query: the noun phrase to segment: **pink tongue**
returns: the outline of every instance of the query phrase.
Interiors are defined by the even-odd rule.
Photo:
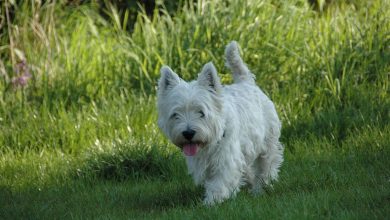
[[[186,144],[185,146],[184,144],[183,151],[186,156],[194,156],[197,152],[198,145],[196,144]]]

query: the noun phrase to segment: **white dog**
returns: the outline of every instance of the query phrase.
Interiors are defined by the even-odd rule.
[[[233,72],[234,84],[222,87],[214,65],[210,62],[204,66],[196,81],[186,82],[180,78],[167,66],[161,67],[161,77],[159,81],[158,96],[158,125],[168,138],[184,152],[189,172],[193,177],[195,183],[203,185],[206,190],[204,203],[209,205],[221,202],[226,199],[233,196],[239,191],[241,186],[250,183],[253,193],[260,193],[263,186],[268,184],[277,179],[279,168],[283,160],[283,147],[279,141],[281,124],[273,103],[255,84],[254,76],[249,70],[240,57],[238,44],[233,41],[226,47],[226,64]]]

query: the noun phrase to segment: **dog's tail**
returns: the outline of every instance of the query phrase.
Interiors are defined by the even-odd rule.
[[[226,62],[226,66],[231,69],[231,70],[233,74],[233,78],[235,83],[238,83],[243,81],[254,82],[254,76],[250,71],[240,56],[239,47],[238,43],[235,41],[231,41],[227,46],[225,50]]]

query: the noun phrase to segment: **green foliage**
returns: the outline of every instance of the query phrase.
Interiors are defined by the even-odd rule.
[[[389,79],[390,43],[389,0],[333,2],[322,12],[313,11],[306,1],[253,0],[247,1],[208,1],[184,1],[175,13],[161,4],[151,14],[143,10],[135,15],[106,3],[107,17],[103,18],[98,5],[90,3],[75,7],[66,3],[26,1],[11,6],[1,2],[0,33],[0,198],[0,218],[8,219],[33,218],[186,218],[283,218],[385,218],[390,212],[386,197],[389,193],[390,119]],[[279,182],[262,197],[253,197],[244,189],[237,198],[210,209],[201,207],[202,189],[195,187],[185,171],[185,163],[178,150],[161,135],[156,124],[155,91],[161,65],[168,64],[185,80],[193,79],[206,62],[213,61],[224,83],[231,82],[230,74],[224,67],[224,47],[230,40],[237,40],[241,46],[244,59],[257,78],[257,83],[274,101],[283,123],[282,140],[286,148],[286,159],[282,169]],[[130,17],[137,17],[132,30],[127,32]],[[8,13],[13,19],[6,19]]]

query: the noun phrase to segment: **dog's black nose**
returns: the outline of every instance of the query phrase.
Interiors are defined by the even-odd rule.
[[[183,130],[182,134],[186,139],[190,141],[190,139],[191,141],[196,132],[195,131],[191,129],[188,129],[184,131]]]

